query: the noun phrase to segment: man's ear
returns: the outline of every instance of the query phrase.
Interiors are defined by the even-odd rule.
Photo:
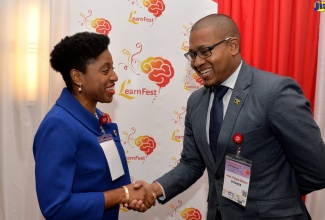
[[[239,52],[240,54],[240,41],[237,37],[233,37],[230,41],[229,43],[231,47],[231,53],[234,55],[238,54]]]

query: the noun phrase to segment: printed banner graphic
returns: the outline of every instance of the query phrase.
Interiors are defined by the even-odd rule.
[[[70,0],[70,34],[86,31],[108,35],[111,41],[109,48],[113,58],[114,67],[119,79],[116,83],[114,99],[111,104],[98,104],[98,108],[108,113],[112,121],[118,123],[121,142],[125,151],[130,171],[132,181],[143,180],[151,182],[178,165],[183,145],[185,116],[187,99],[192,92],[202,87],[202,81],[198,76],[184,56],[189,47],[188,42],[191,28],[196,21],[206,15],[217,12],[217,2],[210,0],[191,0],[190,4],[185,0],[174,1],[170,0],[122,0],[118,1],[108,0]],[[205,175],[185,192],[179,195],[164,205],[158,204],[145,213],[139,213],[120,207],[120,219],[138,219],[149,220],[160,219],[197,220],[206,219],[208,186],[207,175]]]

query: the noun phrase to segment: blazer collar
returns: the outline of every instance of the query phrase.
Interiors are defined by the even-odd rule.
[[[86,127],[94,133],[98,134],[96,135],[101,135],[99,118],[98,120],[93,114],[92,114],[84,108],[74,96],[69,92],[67,88],[64,88],[60,96],[56,102],[56,104],[66,110],[69,114]],[[96,111],[99,117],[102,115],[102,114],[97,108]]]

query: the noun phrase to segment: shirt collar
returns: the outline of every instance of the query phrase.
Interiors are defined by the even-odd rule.
[[[231,89],[233,90],[237,79],[238,77],[238,75],[242,65],[242,59],[240,63],[240,64],[233,74],[230,75],[228,79],[224,81],[221,85],[226,86]]]

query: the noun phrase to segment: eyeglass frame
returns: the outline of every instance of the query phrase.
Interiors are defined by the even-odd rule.
[[[210,57],[212,54],[212,50],[217,46],[226,41],[233,39],[235,37],[228,37],[223,40],[217,43],[210,46],[201,48],[198,50],[194,52],[188,52],[184,54],[185,57],[188,61],[193,62],[196,58],[198,56],[203,59]],[[211,53],[207,56],[204,56],[201,54],[201,56],[199,54],[201,50],[202,52],[202,49],[209,49],[205,52],[209,52],[208,51]],[[193,54],[194,58],[191,58],[190,55]],[[202,55],[203,57],[201,57]]]

